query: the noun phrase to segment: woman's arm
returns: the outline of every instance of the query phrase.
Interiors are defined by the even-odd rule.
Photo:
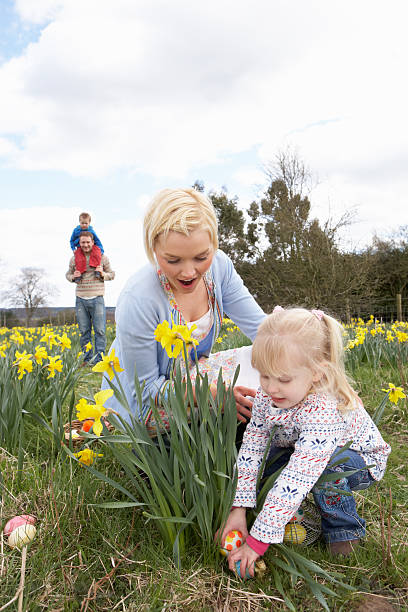
[[[241,278],[236,271],[229,257],[221,251],[218,251],[214,262],[215,276],[220,279],[220,291],[217,292],[217,299],[221,300],[223,310],[240,328],[252,341],[254,340],[259,326],[266,315],[245,286]],[[217,278],[215,280],[217,286]]]
[[[143,414],[139,415],[144,418],[150,407],[150,398],[156,400],[166,383],[167,378],[166,372],[169,361],[163,353],[164,351],[154,337],[154,332],[158,324],[162,319],[155,300],[139,294],[138,296],[127,294],[117,309],[117,340],[120,346],[121,362],[132,397],[127,400]],[[142,393],[143,407],[137,407],[135,388],[135,371],[141,384],[145,383]]]

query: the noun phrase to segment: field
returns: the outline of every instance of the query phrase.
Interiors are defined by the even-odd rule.
[[[144,435],[139,431],[134,439],[104,430],[100,439],[92,433],[83,435],[83,442],[95,451],[95,456],[73,455],[81,450],[74,438],[66,442],[64,425],[74,418],[79,399],[97,405],[102,374],[80,366],[81,359],[77,327],[0,329],[0,528],[11,516],[30,513],[37,518],[37,535],[27,549],[22,608],[30,611],[169,610],[288,610],[310,610],[323,609],[317,598],[323,592],[328,610],[408,610],[408,551],[407,471],[408,457],[408,408],[405,393],[408,389],[407,376],[408,328],[404,322],[384,325],[373,317],[368,321],[354,321],[345,327],[347,368],[369,413],[374,414],[379,406],[384,407],[379,430],[393,447],[384,481],[357,496],[360,512],[367,521],[367,539],[351,558],[331,558],[321,541],[308,547],[288,546],[287,550],[272,546],[265,555],[268,572],[254,581],[240,582],[230,571],[212,543],[207,520],[194,509],[193,518],[179,537],[173,538],[183,520],[179,513],[179,524],[157,518],[149,507],[140,505],[155,487],[132,465],[132,448],[142,455],[143,445],[136,441]],[[0,609],[16,609],[22,572],[22,551],[10,548],[2,534],[0,545]],[[190,485],[212,499],[211,510],[219,522],[223,508],[229,508],[230,484],[220,483],[220,467],[215,490],[225,492],[221,499],[212,500],[213,490],[194,479]],[[240,345],[247,341],[231,321],[226,320],[219,350]],[[309,574],[312,586],[293,570],[295,559],[299,570]],[[188,495],[180,478],[175,481],[185,502]],[[161,511],[171,513],[157,490]],[[114,335],[114,327],[108,327],[108,347]],[[330,576],[336,576],[340,583],[330,582]],[[313,585],[321,586],[313,593]],[[323,590],[329,587],[335,594]]]

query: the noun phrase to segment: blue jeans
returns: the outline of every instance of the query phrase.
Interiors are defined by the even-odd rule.
[[[106,319],[104,299],[102,295],[98,297],[87,299],[76,297],[76,315],[81,335],[80,340],[81,348],[84,354],[84,362],[92,361],[96,363],[101,360],[101,353],[104,353],[106,348]],[[92,326],[94,331],[94,348],[87,350],[85,348],[88,343],[92,343]]]
[[[328,542],[347,541],[361,538],[365,536],[365,520],[358,515],[353,494],[345,495],[335,491],[337,489],[351,493],[352,490],[362,490],[368,488],[374,481],[369,472],[363,459],[357,452],[350,449],[342,451],[337,447],[323,473],[324,475],[339,472],[344,472],[356,469],[361,470],[352,475],[329,481],[313,487],[312,491],[316,505],[321,515],[321,521],[323,537]],[[270,450],[266,468],[263,477],[270,475],[288,462],[294,448],[282,448],[272,446]],[[275,460],[273,456],[283,451],[282,455]],[[331,466],[340,461],[339,465]]]

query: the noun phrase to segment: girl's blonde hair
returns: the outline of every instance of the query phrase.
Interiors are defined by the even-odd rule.
[[[150,262],[154,264],[154,249],[157,238],[163,234],[165,238],[170,231],[175,231],[188,236],[191,231],[198,229],[208,231],[214,251],[218,248],[218,228],[215,210],[210,200],[202,193],[193,188],[184,189],[162,189],[151,201],[144,218],[144,242],[145,250]]]
[[[317,383],[313,383],[313,391],[321,391],[329,393],[335,396],[340,400],[339,409],[343,413],[354,409],[358,400],[357,394],[351,386],[345,371],[344,362],[343,329],[340,323],[332,317],[320,311],[311,311],[301,308],[292,308],[284,309],[277,307],[273,313],[267,316],[260,326],[252,348],[252,364],[260,373],[275,376],[290,375],[293,364],[293,348],[301,358],[301,365],[320,375],[320,379]]]

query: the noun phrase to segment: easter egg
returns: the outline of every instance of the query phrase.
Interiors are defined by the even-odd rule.
[[[305,541],[306,537],[306,529],[302,525],[295,523],[289,523],[285,526],[285,530],[283,540],[285,542],[301,544]]]
[[[10,535],[13,530],[20,526],[28,523],[34,525],[36,521],[35,517],[28,515],[18,515],[9,520],[6,524],[3,531],[6,537]]]
[[[220,551],[221,555],[228,556],[231,551],[236,549],[240,547],[243,543],[243,538],[242,533],[238,530],[232,530],[226,535],[225,540],[224,547]]]
[[[238,577],[242,580],[246,580],[252,578],[247,567],[245,574],[245,575],[243,578],[241,575],[240,568],[241,560],[238,560],[235,564],[236,569],[236,573]]]
[[[34,539],[36,532],[35,526],[29,523],[26,523],[14,529],[11,533],[8,538],[8,543],[10,547],[14,548],[16,547],[20,548],[24,546]]]
[[[89,431],[92,427],[94,425],[94,421],[92,420],[87,420],[83,422],[81,429],[85,432],[89,432]]]
[[[299,523],[303,520],[304,516],[304,511],[300,506],[289,522],[292,523]]]

